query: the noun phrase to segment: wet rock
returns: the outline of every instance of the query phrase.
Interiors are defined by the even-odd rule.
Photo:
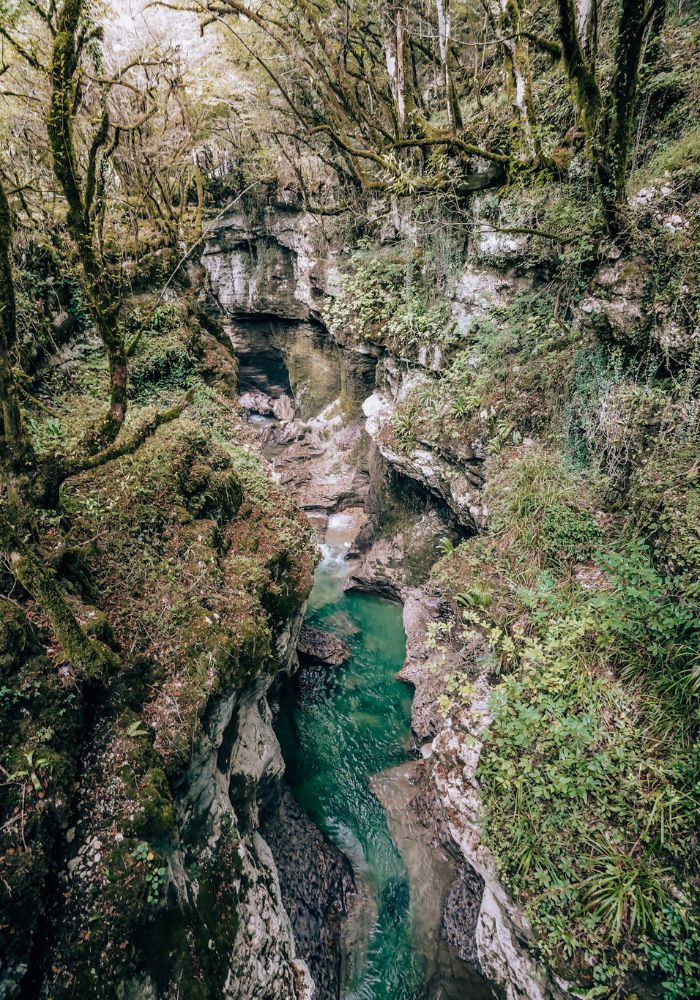
[[[375,538],[367,551],[361,554],[357,565],[350,571],[344,585],[345,590],[354,589],[382,595],[392,599],[402,599],[407,592],[425,581],[437,557],[440,539],[444,537],[458,538],[450,522],[435,509],[419,513],[407,510],[398,529],[386,537]]]
[[[274,406],[273,401],[269,396],[262,392],[247,392],[239,397],[239,401],[244,410],[262,415],[268,415],[273,413]]]
[[[336,401],[323,409],[319,415],[307,421],[295,420],[282,426],[272,437],[279,450],[273,459],[273,469],[276,476],[303,509],[308,510],[330,512],[363,505],[369,491],[369,477],[361,459],[363,447],[361,426],[355,421],[346,424],[339,401]]]
[[[298,953],[307,965],[316,987],[315,1000],[335,1000],[339,996],[341,965],[341,920],[346,911],[347,896],[354,891],[352,868],[346,857],[326,839],[294,799],[288,788],[283,785],[279,804],[263,818],[261,830],[274,858],[285,910],[289,915]]]
[[[350,649],[344,641],[334,634],[304,624],[300,630],[297,651],[302,665],[340,666],[350,658]]]
[[[456,879],[449,888],[443,909],[442,922],[448,941],[456,947],[460,958],[472,965],[478,966],[478,953],[476,945],[476,931],[483,897],[484,881],[473,869],[467,868],[461,878]]]

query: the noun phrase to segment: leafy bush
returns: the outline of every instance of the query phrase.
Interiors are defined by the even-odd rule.
[[[130,393],[138,399],[147,399],[156,393],[189,386],[197,369],[197,362],[202,353],[201,343],[194,328],[189,330],[186,317],[175,305],[166,303],[158,306],[149,318],[145,319],[139,310],[135,310],[129,319],[130,343],[138,348],[130,368]]]
[[[612,996],[628,973],[645,970],[648,955],[654,947],[669,985],[663,996],[691,996],[697,985],[700,965],[689,958],[686,940],[700,941],[700,925],[692,905],[698,891],[681,864],[700,815],[700,768],[687,759],[687,732],[671,729],[661,741],[654,722],[663,705],[653,684],[624,682],[609,677],[611,645],[615,662],[623,661],[629,648],[638,650],[647,614],[661,616],[648,626],[661,646],[674,640],[680,616],[673,612],[666,588],[645,562],[644,548],[634,549],[626,557],[607,558],[612,588],[556,604],[547,592],[548,613],[530,619],[530,634],[517,630],[511,635],[487,625],[487,633],[499,655],[505,652],[510,671],[493,692],[493,722],[487,733],[478,772],[484,798],[483,833],[498,860],[504,882],[523,901],[551,962],[572,964],[576,977],[591,986],[587,957],[592,957],[601,996]],[[671,960],[668,914],[677,930],[674,945],[680,960]],[[466,616],[482,627],[488,622],[473,611]],[[654,648],[646,661],[647,671],[653,669]]]
[[[338,293],[326,310],[325,321],[331,333],[339,339],[359,340],[386,346],[399,356],[416,355],[420,347],[450,343],[454,335],[454,323],[450,315],[449,304],[443,300],[431,301],[419,274],[419,262],[411,248],[396,250],[390,255],[363,250],[351,256],[348,271],[341,280]]]
[[[672,714],[670,718],[673,723],[689,727],[692,734],[700,720],[700,605],[697,596],[684,594],[680,578],[663,575],[653,566],[649,547],[644,542],[634,542],[619,551],[603,553],[599,558],[600,567],[607,572],[611,587],[592,598],[591,603],[598,613],[598,643],[609,651],[610,660],[625,678],[643,677],[658,690]]]

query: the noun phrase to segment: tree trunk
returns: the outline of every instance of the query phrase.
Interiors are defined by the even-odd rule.
[[[87,168],[82,186],[74,146],[74,79],[78,66],[77,36],[83,11],[83,0],[64,0],[58,19],[56,34],[53,41],[51,69],[51,97],[47,123],[47,128],[52,151],[54,172],[68,204],[67,225],[76,246],[86,281],[86,291],[97,326],[108,356],[111,390],[109,414],[98,437],[98,445],[108,443],[116,437],[124,421],[127,404],[127,368],[123,337],[117,326],[119,302],[104,268],[98,260],[91,211],[97,189],[98,154],[107,141],[109,120],[105,111],[91,144]]]
[[[398,137],[405,135],[408,117],[413,107],[412,92],[409,84],[410,76],[408,65],[407,20],[405,4],[401,0],[390,9],[385,21],[385,57],[388,76],[396,113]]]
[[[615,53],[615,67],[610,89],[610,94],[601,123],[600,153],[598,167],[606,221],[611,232],[616,233],[622,228],[624,211],[627,199],[627,178],[640,67],[645,33],[649,25],[660,32],[666,0],[654,0],[648,9],[644,0],[623,0]]]
[[[24,429],[15,380],[12,369],[11,351],[16,341],[16,307],[14,281],[11,258],[12,224],[10,207],[4,188],[0,182],[0,456],[16,470],[33,464],[33,449]]]
[[[598,7],[597,0],[578,0],[576,15],[576,28],[582,52],[591,67],[595,66],[597,51]]]
[[[584,50],[579,33],[580,19],[574,5],[574,0],[558,0],[559,18],[559,32],[562,49],[562,56],[569,80],[574,101],[588,141],[594,142],[598,133],[602,101],[593,63]]]
[[[462,123],[460,110],[452,74],[451,63],[452,56],[451,51],[452,40],[451,33],[451,17],[450,0],[436,0],[436,6],[438,22],[438,34],[442,76],[445,93],[448,127],[452,133],[461,127]]]
[[[525,160],[541,159],[541,145],[537,131],[536,118],[532,93],[532,79],[527,42],[522,33],[519,0],[492,0],[489,9],[490,18],[496,30],[500,44],[504,52],[512,83],[513,107],[521,131],[523,155]]]
[[[120,667],[120,659],[103,644],[89,638],[80,626],[53,572],[35,550],[32,542],[26,540],[32,533],[26,509],[16,525],[9,511],[0,511],[0,548],[7,559],[11,572],[26,591],[39,605],[46,617],[53,633],[67,659],[71,661],[83,677],[107,681]]]

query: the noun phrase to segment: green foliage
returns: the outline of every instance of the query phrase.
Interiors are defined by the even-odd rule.
[[[591,512],[581,507],[587,499],[584,483],[557,453],[533,446],[514,456],[507,456],[495,466],[489,479],[487,495],[491,516],[491,529],[494,535],[504,537],[528,558],[545,567],[588,561],[602,534]]]
[[[202,345],[196,326],[188,328],[188,319],[175,304],[165,303],[156,307],[151,316],[146,320],[137,308],[129,318],[130,343],[139,345],[130,368],[130,379],[131,395],[146,402],[155,395],[188,387],[197,381],[197,364],[202,354]]]
[[[473,696],[475,689],[469,674],[465,672],[456,672],[445,675],[443,679],[444,691],[438,696],[437,705],[440,712],[444,717],[448,717],[454,707],[465,703]]]
[[[593,956],[600,979],[612,993],[629,971],[644,969],[646,949],[668,931],[661,913],[673,910],[680,926],[692,928],[687,933],[700,934],[691,901],[698,888],[686,882],[677,862],[683,857],[687,837],[696,826],[700,808],[697,764],[689,769],[682,737],[659,742],[653,722],[658,703],[656,694],[611,680],[600,668],[613,631],[624,637],[629,626],[617,603],[618,583],[630,600],[627,573],[608,594],[578,594],[576,601],[553,602],[550,589],[543,596],[548,612],[531,619],[537,629],[530,636],[515,632],[515,645],[508,633],[488,630],[490,642],[506,651],[510,671],[493,693],[494,720],[486,735],[478,775],[484,794],[483,832],[497,855],[506,884],[523,899],[551,961],[581,961],[586,954]],[[679,984],[698,973],[698,966],[676,963],[668,976]],[[588,965],[584,961],[575,971],[585,983]],[[670,617],[664,627],[674,628]]]
[[[700,126],[693,124],[676,139],[660,147],[656,153],[642,169],[643,178],[652,179],[662,179],[669,173],[676,174],[687,172],[696,176],[700,174]],[[660,89],[673,83],[672,73],[666,73],[657,75],[652,85]],[[637,183],[641,181],[642,177],[636,177]]]
[[[443,557],[451,554],[454,551],[455,547],[453,540],[447,536],[443,536],[439,539],[438,546],[438,550]]]
[[[492,534],[467,541],[446,555],[438,570],[441,587],[458,614],[491,645],[496,683],[492,697],[493,722],[486,731],[477,775],[482,791],[482,835],[495,856],[504,882],[524,905],[548,962],[597,997],[622,996],[636,976],[648,979],[663,998],[690,997],[697,993],[700,889],[692,861],[700,812],[700,594],[685,566],[670,571],[663,557],[662,534],[654,545],[639,539],[612,543],[593,515],[585,479],[553,450],[533,446],[505,451],[491,462],[487,488]],[[691,494],[696,480],[678,474],[696,451],[688,443],[667,477],[674,490],[679,480]],[[471,700],[453,687],[439,702],[442,712]],[[470,635],[450,630],[453,645]]]
[[[143,877],[146,883],[147,897],[147,904],[154,906],[159,903],[162,890],[166,883],[168,870],[166,866],[161,865],[157,852],[146,842],[140,842],[132,853],[132,858],[143,870]]]
[[[56,453],[62,450],[64,439],[64,429],[60,419],[52,416],[45,416],[42,420],[31,417],[27,420],[27,425],[32,435],[34,446],[38,453]]]
[[[416,443],[415,433],[415,429],[417,417],[417,412],[414,406],[407,406],[397,411],[392,417],[391,424],[393,441],[402,452],[410,452]]]
[[[331,333],[339,340],[361,341],[388,346],[396,355],[416,357],[419,347],[433,347],[450,343],[454,335],[454,323],[451,317],[448,303],[441,299],[432,302],[419,275],[419,263],[411,249],[401,249],[385,255],[372,251],[360,251],[351,257],[347,273],[343,276],[338,293],[326,310],[325,320]]]
[[[644,677],[658,692],[669,709],[674,709],[671,717],[674,723],[689,728],[691,735],[700,720],[700,602],[697,594],[688,594],[682,578],[663,575],[652,564],[650,550],[644,542],[633,542],[620,551],[600,554],[599,563],[612,585],[590,600],[598,613],[599,644],[608,648],[611,661],[626,678]]]

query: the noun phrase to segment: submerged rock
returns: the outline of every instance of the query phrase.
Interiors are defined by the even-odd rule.
[[[350,649],[344,641],[334,634],[304,624],[300,630],[297,651],[302,665],[340,666],[350,658]]]

